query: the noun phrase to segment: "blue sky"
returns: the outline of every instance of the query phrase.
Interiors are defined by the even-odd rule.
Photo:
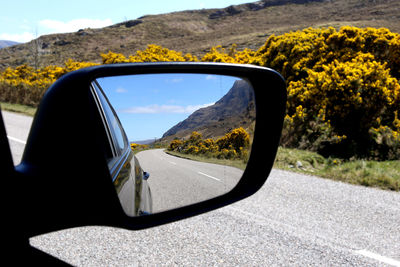
[[[185,119],[196,110],[213,104],[224,96],[232,87],[237,77],[222,76],[218,75],[194,74],[161,74],[149,75],[139,75],[112,77],[97,79],[117,113],[126,132],[130,141],[138,141],[150,139],[159,138],[168,130],[179,122]]]
[[[0,13],[0,40],[8,40],[20,42],[26,42],[41,35],[53,33],[72,32],[88,27],[93,28],[103,27],[127,20],[134,19],[144,15],[166,13],[176,11],[207,8],[220,8],[232,5],[253,2],[253,0],[179,0],[152,0],[148,1],[138,0],[78,0],[59,1],[49,0],[21,0],[17,1],[2,1]]]

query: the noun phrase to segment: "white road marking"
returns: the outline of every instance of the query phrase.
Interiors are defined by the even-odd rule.
[[[8,139],[22,144],[26,145],[26,141],[21,140],[10,136],[7,136]]]
[[[400,261],[395,260],[369,251],[365,250],[356,250],[358,251],[353,251],[357,254],[374,259],[383,263],[384,263],[395,266],[400,267]]]
[[[177,163],[170,161],[168,162],[172,164],[174,165],[177,165]]]
[[[200,172],[197,173],[200,174],[204,176],[208,177],[215,180],[219,181],[221,180],[217,178],[207,174]]]

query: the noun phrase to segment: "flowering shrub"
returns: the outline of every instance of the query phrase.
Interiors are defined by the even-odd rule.
[[[282,73],[287,80],[287,89],[288,93],[287,112],[282,139],[282,144],[286,146],[314,150],[326,155],[334,155],[348,158],[353,156],[367,158],[390,159],[400,159],[400,150],[394,148],[400,145],[399,130],[395,123],[396,113],[400,106],[400,87],[398,79],[400,75],[400,36],[385,29],[342,27],[339,32],[332,28],[326,29],[307,29],[278,36],[271,36],[258,52],[259,56],[253,63],[274,68]],[[376,129],[385,129],[385,135],[391,142],[382,143],[378,142]]]
[[[149,148],[149,145],[144,145],[133,143],[131,143],[130,146],[132,150],[132,151],[136,152],[134,151],[139,151],[144,150]]]
[[[187,154],[199,155],[203,155],[209,157],[221,158],[226,159],[240,159],[247,160],[248,156],[248,150],[250,141],[250,137],[248,133],[241,127],[236,129],[235,129],[215,141],[211,138],[203,140],[201,134],[195,131],[192,133],[188,140],[184,141],[180,140],[173,140],[168,147],[168,151],[176,151],[181,152]]]
[[[400,87],[396,78],[391,77],[385,65],[371,59],[371,55],[360,53],[356,58],[346,62],[334,61],[324,66],[321,71],[307,70],[308,76],[298,81],[290,82],[288,88],[288,98],[287,131],[284,136],[286,145],[303,148],[310,148],[326,153],[338,153],[342,156],[350,157],[354,155],[359,155],[365,157],[375,157],[379,154],[371,150],[378,144],[371,134],[371,129],[390,125],[393,132],[393,139],[399,141],[395,124],[396,112],[400,105],[399,97]],[[384,158],[389,156],[385,153],[379,153]],[[330,149],[339,149],[342,151],[334,151]]]
[[[325,155],[340,156],[345,158],[354,157],[384,159],[400,159],[400,129],[399,122],[400,92],[400,34],[391,32],[387,29],[361,28],[346,26],[338,30],[332,28],[318,29],[310,28],[277,36],[271,35],[262,47],[256,51],[248,49],[239,52],[235,44],[227,50],[221,46],[214,47],[202,57],[201,61],[252,64],[274,68],[286,78],[288,95],[287,110],[281,142],[282,146],[313,150]],[[9,68],[0,74],[0,101],[33,105],[37,105],[47,87],[58,78],[69,71],[96,64],[67,60],[64,67],[50,66],[37,70],[25,65],[13,69]],[[145,49],[127,57],[122,54],[110,52],[101,55],[103,64],[130,62],[183,61],[199,61],[197,57],[151,44]],[[240,144],[222,139],[211,144],[201,143],[191,144],[199,149],[196,153],[218,153],[232,156],[234,151],[240,155]]]
[[[65,72],[69,72],[83,68],[99,65],[101,64],[90,62],[78,62],[71,59],[69,59],[64,63],[65,65],[64,70],[65,68]]]
[[[171,142],[168,147],[168,150],[172,151],[180,149],[180,148],[183,144],[184,143],[180,140],[175,140],[171,141]]]
[[[5,102],[23,104],[31,106],[37,106],[47,88],[59,78],[66,73],[71,71],[94,65],[97,63],[83,62],[76,62],[72,60],[65,61],[65,66],[61,67],[52,65],[38,69],[26,65],[22,65],[15,68],[7,68],[4,72],[0,73],[0,100]]]
[[[258,51],[245,50],[237,53],[235,45],[228,51],[220,47],[213,48],[202,60],[207,61],[237,63],[248,63],[274,68],[286,78],[288,95],[287,110],[281,142],[283,146],[313,150],[325,155],[333,155],[347,158],[355,156],[365,158],[388,159],[400,159],[400,129],[397,125],[397,112],[400,106],[400,35],[389,31],[388,29],[360,28],[345,26],[338,31],[333,28],[321,29],[310,28],[277,36],[272,35]]]
[[[218,46],[211,48],[210,52],[205,55],[202,59],[203,62],[217,62],[230,63],[245,64],[249,64],[255,62],[256,58],[256,52],[246,48],[242,51],[238,51],[236,50],[236,46],[234,43],[227,53],[226,49],[221,46]]]
[[[109,51],[108,54],[101,54],[102,59],[104,64],[122,63],[131,62],[150,62],[173,61],[179,61],[183,62],[188,61],[198,61],[198,59],[190,54],[187,54],[183,56],[181,52],[177,52],[173,50],[170,50],[154,44],[150,44],[146,49],[142,51],[138,51],[133,55],[132,55],[127,58],[122,54],[116,53]]]
[[[223,137],[219,138],[216,142],[220,149],[225,149],[227,148],[232,149],[238,152],[240,152],[240,148],[246,147],[245,148],[249,147],[250,139],[250,137],[248,133],[241,127],[235,129],[228,133]]]

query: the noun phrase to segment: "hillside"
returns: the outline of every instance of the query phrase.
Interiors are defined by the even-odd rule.
[[[239,80],[234,83],[232,88],[218,101],[213,105],[197,110],[186,119],[168,130],[163,136],[163,140],[171,140],[176,137],[180,138],[189,136],[194,131],[200,132],[204,138],[212,138],[222,136],[233,129],[240,127],[247,128],[255,121],[255,106],[253,89],[251,87],[245,80]]]
[[[325,27],[332,26],[338,28],[344,25],[350,25],[360,27],[385,27],[394,32],[400,32],[400,6],[396,0],[265,0],[257,2],[229,7],[222,9],[208,9],[177,12],[160,15],[150,15],[116,24],[102,29],[83,29],[73,33],[46,35],[25,44],[5,48],[0,50],[0,70],[10,66],[14,67],[25,63],[38,66],[45,66],[50,64],[61,65],[69,58],[81,61],[92,61],[97,62],[101,61],[100,53],[111,51],[129,55],[140,49],[144,49],[150,43],[157,44],[170,49],[201,56],[213,46],[220,45],[227,47],[234,43],[238,44],[238,49],[248,48],[258,49],[271,34],[279,34],[308,27]]]

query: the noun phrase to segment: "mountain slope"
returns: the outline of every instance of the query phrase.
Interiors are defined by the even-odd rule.
[[[255,121],[255,103],[253,90],[249,84],[249,83],[243,80],[237,80],[229,91],[218,101],[213,105],[200,109],[191,114],[188,118],[171,128],[163,135],[163,139],[167,138],[172,139],[176,137],[180,138],[188,136],[194,131],[200,132],[204,138],[208,138],[221,136],[235,128],[242,127],[247,128]]]
[[[34,52],[40,54],[40,65],[45,66],[49,64],[61,65],[69,58],[81,61],[101,61],[100,53],[106,53],[110,51],[121,53],[127,56],[145,48],[149,44],[154,44],[185,53],[192,53],[198,56],[203,56],[212,46],[221,45],[226,48],[235,42],[240,50],[244,48],[258,49],[271,34],[279,34],[308,27],[340,27],[344,25],[349,25],[361,27],[386,27],[395,32],[400,32],[400,6],[397,0],[266,0],[258,2],[228,7],[223,9],[208,9],[177,12],[167,14],[146,16],[116,24],[102,29],[83,29],[73,33],[45,35],[28,43],[6,48],[0,50],[0,70],[10,66],[15,66],[26,63],[33,65]]]

